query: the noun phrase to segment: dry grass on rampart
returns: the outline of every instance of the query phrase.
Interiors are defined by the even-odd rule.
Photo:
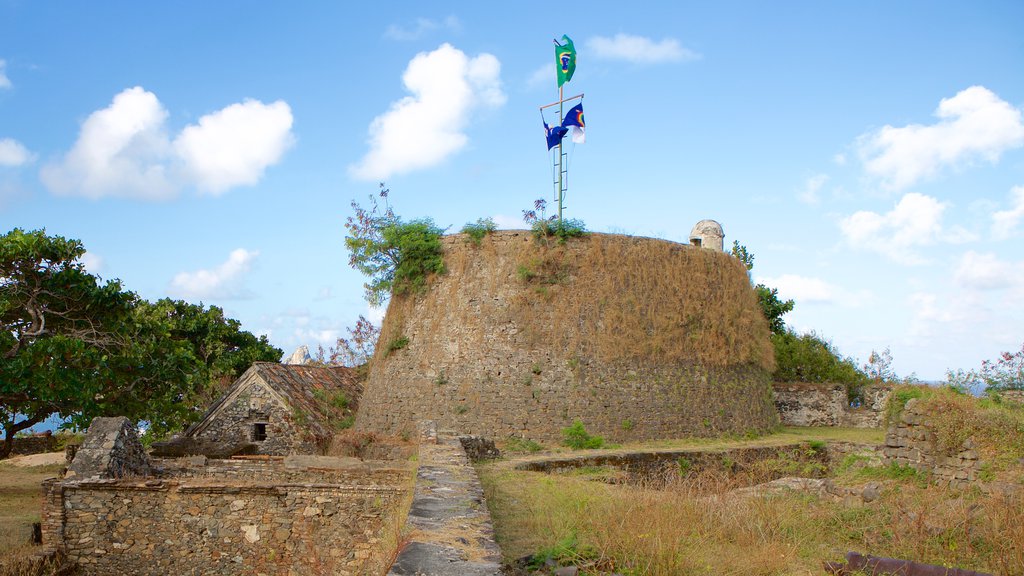
[[[609,361],[621,360],[696,363],[711,367],[758,365],[771,372],[775,363],[766,325],[742,263],[727,254],[656,239],[594,234],[562,244],[535,240],[524,233],[513,240],[508,232],[486,237],[478,248],[456,236],[445,240],[447,276],[432,278],[425,295],[393,298],[380,339],[382,348],[399,337],[419,298],[443,308],[434,312],[438,322],[471,327],[507,319],[479,318],[466,303],[469,298],[487,299],[502,293],[509,302],[508,314],[531,344],[551,350],[564,358],[599,357]]]
[[[637,575],[747,575],[820,574],[822,560],[839,560],[849,550],[1009,575],[1024,575],[1024,510],[1019,499],[919,485],[912,481],[887,481],[881,499],[867,504],[859,499],[845,501],[796,492],[758,497],[723,495],[731,480],[706,476],[659,490],[605,484],[568,476],[552,476],[482,465],[480,473],[505,559],[509,560],[540,552],[552,552],[568,561],[591,567],[595,573],[618,572]]]

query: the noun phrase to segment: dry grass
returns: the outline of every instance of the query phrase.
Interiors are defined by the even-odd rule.
[[[26,573],[21,571],[26,558],[38,551],[40,547],[30,542],[31,527],[33,523],[39,521],[42,503],[41,481],[56,476],[63,464],[42,466],[20,467],[0,462],[0,575]]]
[[[569,476],[548,476],[540,473],[507,471],[492,465],[479,468],[503,553],[508,560],[541,551],[554,551],[564,559],[586,566],[591,574],[614,572],[633,575],[717,574],[730,575],[820,574],[822,560],[838,560],[848,550],[1011,575],[1024,574],[1024,511],[1019,500],[932,487],[922,488],[911,482],[888,481],[881,500],[870,503],[837,500],[793,492],[769,497],[737,497],[722,493],[733,485],[723,478],[704,477],[676,483],[665,490],[609,485]]]
[[[460,281],[431,280],[430,287],[440,302],[461,302],[460,293],[468,281],[479,296],[511,292],[509,313],[531,343],[542,343],[563,358],[600,357],[606,361],[631,360],[656,360],[660,363],[696,363],[713,367],[755,365],[770,371],[774,369],[774,356],[766,326],[743,264],[727,254],[655,239],[596,234],[562,244],[539,242],[528,237],[507,244],[500,233],[485,237],[478,248],[457,240],[446,242],[445,261],[449,276]],[[379,341],[388,342],[403,335],[404,324],[421,296],[392,298]],[[479,325],[469,306],[457,306],[438,321],[461,326]]]

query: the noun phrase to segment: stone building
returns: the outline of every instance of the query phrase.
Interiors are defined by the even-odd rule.
[[[317,452],[336,430],[350,425],[362,392],[362,386],[353,368],[327,367],[256,362],[213,404],[202,419],[187,430],[179,443],[202,447],[221,447],[233,452],[279,455]],[[205,448],[193,452],[209,453]]]
[[[689,240],[692,245],[711,249],[719,251],[723,251],[724,241],[724,232],[722,226],[716,220],[704,219],[695,224],[691,231]]]

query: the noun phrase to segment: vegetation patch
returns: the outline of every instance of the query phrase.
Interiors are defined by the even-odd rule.
[[[468,223],[462,228],[461,232],[467,235],[468,240],[475,246],[480,246],[484,237],[494,232],[497,228],[495,222],[490,218],[482,218],[473,223]]]
[[[598,449],[603,447],[605,442],[603,437],[589,434],[580,420],[575,420],[571,426],[562,429],[563,439],[563,444],[575,450],[584,449]]]

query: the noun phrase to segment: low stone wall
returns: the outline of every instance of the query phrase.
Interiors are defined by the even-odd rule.
[[[15,437],[13,441],[13,447],[10,456],[27,455],[52,452],[56,451],[56,438],[52,435],[42,435],[34,436]]]
[[[383,469],[359,469],[360,483],[353,482],[355,471],[293,470],[292,478],[304,474],[321,478],[319,482],[289,483],[282,462],[264,466],[262,479],[250,480],[194,474],[192,478],[162,479],[53,481],[44,484],[45,498],[43,517],[44,544],[60,549],[86,575],[130,574],[143,576],[229,574],[269,574],[351,575],[383,570],[393,551],[383,546],[397,521],[393,517],[409,487],[407,470]],[[257,472],[258,465],[217,464],[213,467]]]
[[[1004,402],[1007,402],[1020,404],[1024,404],[1024,390],[1007,390],[999,393],[1000,396]]]
[[[491,520],[477,475],[467,456],[463,443],[457,438],[443,435],[439,438],[431,423],[422,423],[421,436],[424,440],[419,450],[419,465],[411,508],[406,523],[406,530],[411,535],[388,572],[388,576],[498,576],[502,573],[500,568],[501,552],[495,540]]]
[[[863,405],[851,408],[845,387],[840,384],[827,384],[786,382],[773,384],[775,403],[782,424],[793,426],[833,426],[863,428],[877,428],[883,425],[885,407],[893,386],[885,384],[866,386],[863,391]]]
[[[929,474],[936,483],[962,487],[977,479],[981,466],[978,453],[974,448],[973,440],[969,438],[960,449],[953,454],[943,453],[937,445],[934,433],[928,425],[929,412],[916,399],[910,399],[901,414],[899,421],[890,426],[887,432],[884,452],[886,463],[909,466],[919,471]]]
[[[228,460],[208,459],[201,456],[175,459],[154,459],[154,468],[159,478],[176,479],[216,479],[233,482],[254,481],[277,483],[321,483],[351,486],[400,485],[409,477],[409,469],[401,463],[393,461],[365,461],[354,458],[310,457],[319,460],[319,465],[307,465],[294,465],[289,458],[264,461],[234,459]]]

